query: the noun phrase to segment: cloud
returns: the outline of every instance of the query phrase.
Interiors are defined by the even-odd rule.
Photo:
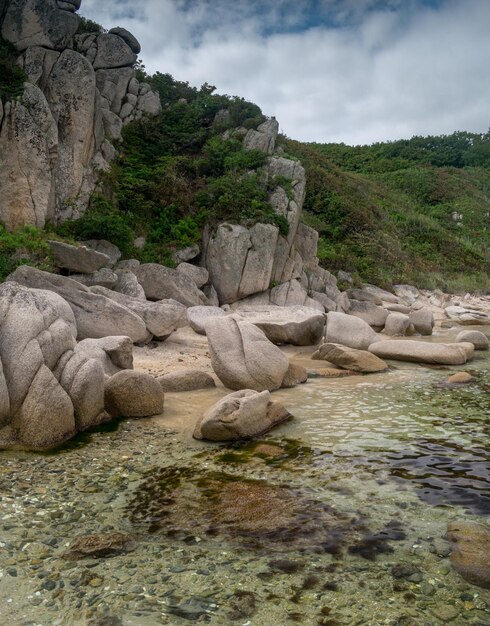
[[[83,0],[81,13],[107,26],[124,25],[139,38],[143,47],[142,57],[149,71],[163,71],[196,85],[206,82],[217,86],[219,92],[242,96],[259,104],[266,114],[276,116],[287,136],[308,141],[332,141],[358,144],[423,134],[451,133],[456,130],[487,131],[489,124],[490,83],[486,79],[490,45],[487,26],[490,21],[490,2],[486,0],[305,0],[300,2],[289,0],[141,0],[137,3],[121,0]]]

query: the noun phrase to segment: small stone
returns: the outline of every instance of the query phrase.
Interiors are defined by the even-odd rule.
[[[446,604],[447,605],[441,605],[431,608],[431,612],[435,617],[439,619],[443,622],[448,622],[452,621],[457,618],[459,614],[459,610],[455,606]]]
[[[56,587],[56,582],[52,580],[48,580],[44,582],[42,586],[45,590],[50,591],[54,590]]]

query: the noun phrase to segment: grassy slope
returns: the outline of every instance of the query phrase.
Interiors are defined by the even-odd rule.
[[[342,146],[341,155],[336,145],[308,145],[285,139],[284,146],[288,153],[301,159],[306,169],[308,182],[304,221],[320,231],[319,255],[323,266],[332,269],[346,269],[358,274],[360,279],[387,286],[399,282],[410,282],[426,288],[440,287],[456,291],[490,289],[490,167],[439,167],[423,161],[416,156],[412,159],[388,158],[367,148]],[[462,215],[462,220],[454,221],[452,212]]]

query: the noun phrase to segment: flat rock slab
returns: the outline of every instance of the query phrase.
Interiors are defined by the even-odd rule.
[[[288,344],[302,346],[317,344],[321,340],[326,322],[324,314],[314,309],[302,306],[283,307],[271,306],[264,306],[255,311],[239,311],[240,317],[260,328],[271,342],[275,344]]]
[[[394,340],[392,341],[381,341],[374,344],[369,347],[370,352],[381,358],[411,362],[432,364],[449,365],[460,365],[465,363],[471,357],[470,352],[467,347],[470,344],[452,344],[432,343],[420,341],[402,340]]]
[[[61,242],[55,241],[48,241],[53,259],[57,266],[74,272],[85,274],[91,274],[110,263],[110,258],[104,254],[85,246],[75,246]]]

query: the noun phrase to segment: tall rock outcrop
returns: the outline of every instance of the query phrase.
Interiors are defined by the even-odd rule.
[[[306,187],[305,171],[300,162],[284,157],[276,147],[279,123],[273,118],[246,132],[243,141],[245,149],[259,150],[268,155],[268,161],[261,175],[264,183],[272,190],[269,199],[271,205],[276,214],[284,218],[289,226],[287,235],[280,234],[278,226],[270,224],[257,224],[248,228],[242,225],[223,223],[213,230],[204,231],[202,261],[208,270],[210,281],[217,293],[220,304],[231,304],[244,300],[245,304],[253,306],[273,304],[283,306],[304,305],[320,309],[335,310],[340,307],[341,297],[335,277],[319,266],[317,256],[318,232],[300,222]]]
[[[10,229],[29,224],[42,228],[48,220],[57,222],[81,216],[102,171],[106,170],[117,152],[114,146],[120,140],[123,125],[144,115],[158,114],[161,108],[159,97],[148,85],[137,80],[133,69],[140,47],[134,36],[123,28],[116,28],[108,33],[93,33],[77,34],[80,18],[76,13],[82,0],[3,0],[0,4],[0,26],[2,38],[12,43],[19,52],[18,62],[27,76],[23,97],[3,104],[0,108],[0,220]]]

